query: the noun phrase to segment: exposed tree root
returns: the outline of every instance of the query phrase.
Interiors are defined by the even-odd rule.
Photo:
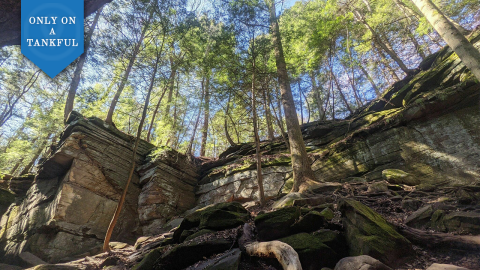
[[[428,232],[421,230],[408,227],[398,227],[399,232],[412,242],[418,245],[427,247],[432,249],[441,248],[450,248],[469,251],[474,250],[480,250],[480,236],[454,235],[446,233]]]
[[[272,258],[276,258],[282,266],[284,270],[303,270],[297,253],[290,245],[279,241],[271,241],[269,242],[255,242],[248,244],[245,246],[247,254],[251,256],[265,257]]]

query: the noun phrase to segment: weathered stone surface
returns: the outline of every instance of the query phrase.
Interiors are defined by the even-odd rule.
[[[208,257],[214,254],[220,253],[232,247],[234,243],[234,239],[226,239],[222,237],[217,237],[202,241],[195,241],[195,239],[178,245],[162,254],[161,248],[152,251],[139,263],[132,269],[139,270],[162,269],[168,270],[175,269],[180,270],[196,262],[201,260],[205,257]]]
[[[24,269],[24,268],[17,266],[4,264],[0,263],[0,269],[5,270],[20,270]]]
[[[229,203],[220,203],[215,205],[211,205],[201,209],[199,209],[185,217],[179,227],[175,231],[173,236],[176,242],[183,242],[188,237],[194,234],[198,228],[199,230],[206,229],[214,231],[219,231],[235,227],[244,224],[248,219],[250,215],[246,209],[238,202],[231,202]]]
[[[196,193],[198,204],[206,205],[216,203],[230,201],[238,201],[242,202],[258,200],[258,190],[256,174],[256,170],[247,170],[227,176],[206,184],[200,185]],[[292,168],[288,166],[273,166],[264,168],[262,170],[264,185],[264,190],[266,198],[270,198],[279,195],[284,184],[287,179],[287,174],[292,171]]]
[[[469,270],[469,269],[449,264],[440,264],[434,263],[429,267],[425,270]]]
[[[359,256],[351,257],[347,257],[340,260],[336,265],[334,269],[335,270],[392,270],[392,269],[381,262],[367,255],[361,255]]]
[[[0,188],[0,216],[4,214],[7,210],[10,205],[15,201],[15,196],[10,191],[3,189]]]
[[[410,174],[398,169],[387,169],[382,171],[382,175],[383,179],[392,184],[403,184],[413,186],[420,184],[420,181]]]
[[[57,262],[63,258],[94,253],[99,251],[107,228],[127,179],[132,157],[133,137],[124,134],[96,118],[84,119],[80,115],[70,120],[62,135],[61,139],[54,152],[41,163],[34,183],[27,191],[23,200],[18,200],[2,217],[0,223],[0,258],[8,262],[18,262],[18,255],[23,252],[29,252],[47,262]],[[138,177],[135,173],[126,198],[126,203],[113,234],[112,240],[119,240],[133,243],[140,233],[137,204],[140,191]],[[144,157],[154,146],[141,141],[136,159],[137,164],[143,162]]]
[[[319,212],[315,211],[311,211],[301,217],[300,218],[295,224],[293,224],[291,228],[293,232],[312,232],[321,228],[325,226],[326,224],[326,218]]]
[[[292,235],[278,240],[291,246],[298,253],[303,270],[313,270],[325,267],[334,267],[337,261],[341,258],[345,251],[345,247],[341,250],[332,248],[327,244],[331,243],[335,245],[335,242],[339,242],[342,241],[338,239],[339,235],[334,233],[330,235],[324,234],[317,234],[319,235],[303,233]]]
[[[205,270],[237,270],[239,266],[242,254],[240,250],[241,249],[233,249],[233,250],[227,253],[214,261],[214,263],[206,267]]]
[[[385,219],[373,210],[357,201],[349,199],[343,199],[339,205],[340,210],[342,213],[342,218],[343,224],[346,229],[346,236],[351,256],[362,255],[368,255],[377,259],[390,266],[395,266],[410,258],[414,253],[411,243],[396,231],[393,226],[386,222]]]
[[[139,168],[141,192],[138,198],[138,212],[144,235],[152,235],[164,232],[163,225],[171,218],[182,213],[195,206],[195,194],[194,192],[198,176],[195,164],[184,155],[170,149],[160,151],[156,150],[155,159],[144,165]]]
[[[301,213],[300,208],[296,207],[286,207],[286,208],[263,214],[257,215],[255,219],[255,223],[257,230],[258,234],[258,238],[265,241],[277,239],[288,235],[291,231],[290,225],[291,227],[300,217]]]

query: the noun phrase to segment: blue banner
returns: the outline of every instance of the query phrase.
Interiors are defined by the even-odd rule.
[[[53,78],[84,52],[84,0],[21,0],[21,50],[24,55],[34,63],[48,75]]]

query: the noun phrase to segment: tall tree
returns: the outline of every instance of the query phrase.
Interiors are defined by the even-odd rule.
[[[73,109],[74,105],[74,101],[78,86],[80,82],[80,79],[83,68],[90,45],[91,39],[103,9],[101,6],[96,13],[93,21],[87,34],[84,45],[84,51],[79,58],[79,59],[75,68],[74,75],[70,85],[64,110],[64,122],[66,122],[68,116]]]
[[[411,0],[418,7],[425,17],[444,40],[453,50],[479,81],[480,81],[480,53],[455,26],[435,5],[431,0]]]
[[[306,150],[299,124],[289,80],[287,70],[282,44],[279,27],[276,14],[275,0],[267,0],[267,6],[269,7],[270,19],[270,26],[272,42],[274,49],[278,80],[280,88],[283,106],[285,114],[292,163],[294,184],[292,188],[292,192],[301,192],[307,189],[309,185],[317,181],[311,167],[311,162]]]
[[[140,48],[144,40],[146,33],[149,28],[150,23],[154,12],[150,12],[149,16],[143,23],[141,32],[139,38],[135,41],[133,50],[129,58],[128,63],[122,78],[121,79],[120,84],[113,98],[111,103],[106,117],[105,122],[111,124],[113,123],[113,114],[115,110],[118,101],[125,87],[131,72],[134,64],[140,51]]]

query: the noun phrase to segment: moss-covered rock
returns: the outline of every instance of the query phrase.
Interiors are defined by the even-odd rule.
[[[324,217],[327,221],[331,221],[334,217],[334,213],[332,209],[330,208],[326,208],[320,212],[320,215]]]
[[[192,213],[186,216],[178,228],[174,233],[173,239],[177,242],[181,242],[186,238],[194,233],[194,231],[184,233],[184,231],[190,230],[197,227],[201,229],[221,230],[235,227],[244,223],[249,217],[249,213],[239,202],[228,202],[208,206],[204,208],[199,209]]]
[[[215,210],[213,211],[207,211],[202,214],[199,226],[200,229],[206,229],[206,228],[214,230],[222,230],[235,227],[243,224],[247,221],[249,217],[249,213],[240,213],[231,211],[221,210]]]
[[[339,254],[324,242],[331,240],[330,238],[319,235],[314,235],[306,233],[300,233],[279,239],[279,241],[283,242],[289,245],[298,253],[300,260],[303,269],[310,270],[319,269],[323,267],[334,267],[336,262],[342,257],[340,252]]]
[[[214,263],[206,267],[204,270],[237,270],[240,264],[240,260],[242,255],[240,249],[234,249],[229,252],[221,256],[220,258],[216,259]]]
[[[291,231],[291,227],[300,217],[301,213],[301,209],[298,207],[287,207],[275,211],[263,214],[258,215],[255,219],[255,223],[257,230],[258,234],[258,238],[262,240],[271,240],[280,238],[288,235]]]
[[[392,184],[402,184],[411,186],[415,186],[421,183],[420,182],[420,181],[412,175],[401,170],[397,169],[386,169],[382,171],[382,175],[383,179]]]
[[[2,216],[6,211],[11,204],[15,201],[15,195],[6,190],[2,189],[0,189],[0,216]]]
[[[452,212],[445,215],[441,220],[447,232],[455,232],[461,234],[471,234],[476,235],[480,234],[480,213],[474,212]]]
[[[357,201],[350,199],[344,199],[338,204],[341,212],[343,224],[346,229],[346,234],[347,242],[349,247],[350,255],[354,256],[361,255],[368,255],[380,260],[387,265],[394,266],[400,264],[411,257],[414,253],[411,243],[396,231],[393,226],[386,221],[383,217],[368,207]]]
[[[326,219],[320,212],[314,211],[309,211],[309,212],[302,216],[300,218],[296,223],[292,225],[292,231],[295,232],[312,232],[321,228],[325,226],[326,224]]]
[[[190,241],[177,245],[172,248],[168,249],[164,247],[157,248],[153,250],[144,257],[141,262],[134,266],[133,270],[154,270],[158,269],[167,270],[179,270],[191,265],[207,257],[220,253],[234,246],[234,239],[225,238],[218,236],[206,240],[198,241],[194,239]]]
[[[188,241],[195,238],[206,234],[212,233],[216,232],[213,230],[205,229],[201,229],[203,230],[200,230],[196,232],[191,234],[184,239],[184,241]]]

